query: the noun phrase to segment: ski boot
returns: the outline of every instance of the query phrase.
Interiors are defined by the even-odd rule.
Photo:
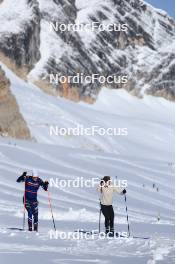
[[[108,237],[114,237],[114,228],[110,228],[110,231],[108,235],[110,236]]]
[[[38,232],[38,223],[34,223],[34,231]]]
[[[30,220],[28,220],[28,231],[32,231],[32,221]]]
[[[107,236],[110,231],[109,227],[106,227],[105,232],[105,233]]]

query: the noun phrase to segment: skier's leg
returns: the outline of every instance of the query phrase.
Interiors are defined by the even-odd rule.
[[[113,206],[111,206],[109,207],[110,221],[110,231],[113,235],[114,233],[114,213]]]
[[[34,224],[34,231],[38,231],[38,203],[35,203],[33,206],[33,210]]]
[[[109,231],[110,221],[108,206],[102,205],[101,204],[101,209],[103,214],[105,218],[105,226],[106,232],[105,230],[106,234],[109,233],[110,229]]]
[[[31,231],[32,231],[32,208],[29,202],[27,200],[26,203],[26,209],[28,213],[28,230]]]

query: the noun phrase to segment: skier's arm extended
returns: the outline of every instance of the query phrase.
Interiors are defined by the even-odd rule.
[[[27,172],[23,172],[23,174],[16,180],[19,184],[19,182],[24,182],[26,178],[27,174]]]
[[[113,191],[118,193],[119,194],[123,195],[127,192],[126,191],[125,189],[120,189],[122,188],[116,187],[114,185],[113,190]]]
[[[40,179],[40,185],[46,192],[48,189],[49,182],[48,181],[44,181]]]

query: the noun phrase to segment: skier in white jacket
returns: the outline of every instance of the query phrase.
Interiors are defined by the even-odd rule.
[[[126,190],[113,185],[112,184],[110,176],[104,176],[104,177],[101,181],[99,186],[97,187],[97,191],[101,193],[101,194],[100,200],[101,210],[105,218],[105,224],[106,234],[110,233],[111,236],[115,235],[114,234],[114,212],[112,204],[113,200],[113,196],[114,192],[123,195],[126,193]]]

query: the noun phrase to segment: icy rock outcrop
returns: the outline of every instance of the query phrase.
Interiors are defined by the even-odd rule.
[[[29,139],[31,138],[29,130],[26,123],[23,118],[20,112],[15,98],[12,94],[10,90],[10,83],[8,79],[6,77],[4,71],[3,71],[0,66],[0,135],[3,136],[8,136],[16,138],[25,139]]]
[[[40,56],[39,45],[40,47],[40,15],[37,0],[29,0],[25,1],[23,0],[15,1],[11,1],[5,0],[2,4],[0,11],[0,19],[3,19],[4,26],[0,31],[0,55],[1,61],[5,62],[6,64],[14,70],[18,70],[20,68],[25,69],[26,73],[31,70],[35,63],[39,60]],[[11,67],[11,65],[15,65],[16,69],[14,69],[15,67]]]

